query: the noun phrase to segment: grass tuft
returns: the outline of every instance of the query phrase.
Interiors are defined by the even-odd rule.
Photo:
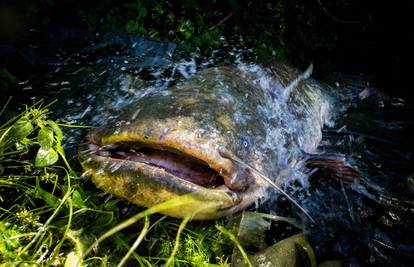
[[[49,109],[52,104],[42,100],[25,107],[23,112],[11,118],[0,118],[0,266],[125,266],[129,265],[146,266],[168,265],[173,266],[229,266],[227,259],[233,250],[226,236],[214,228],[212,223],[204,222],[194,222],[187,225],[188,217],[180,223],[177,219],[160,216],[157,212],[192,201],[191,196],[183,196],[147,209],[141,209],[124,201],[103,195],[89,180],[81,175],[81,171],[73,169],[67,159],[63,147],[65,137],[60,124],[49,119]],[[5,104],[0,110],[0,117],[8,108]]]

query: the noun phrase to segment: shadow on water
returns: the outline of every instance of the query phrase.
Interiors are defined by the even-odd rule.
[[[321,151],[344,153],[362,172],[361,180],[352,184],[344,184],[339,181],[313,178],[307,188],[292,184],[287,186],[287,190],[307,209],[317,223],[308,227],[307,234],[317,254],[318,261],[344,258],[347,265],[388,265],[401,266],[410,265],[414,260],[414,247],[412,243],[414,210],[413,124],[414,108],[402,99],[386,96],[369,86],[369,79],[361,75],[347,75],[336,73],[326,79],[327,83],[360,92],[356,103],[342,116],[338,118],[334,128],[325,129],[323,139],[319,147]],[[2,46],[0,50],[1,64],[18,79],[2,97],[13,96],[16,103],[43,98],[60,100],[55,106],[52,115],[62,123],[95,126],[100,125],[113,118],[126,106],[145,94],[165,89],[181,79],[187,79],[200,69],[213,66],[222,59],[223,52],[215,52],[218,56],[207,59],[186,57],[175,51],[175,44],[151,41],[117,31],[92,32],[81,30],[64,30],[45,34],[36,33],[30,44],[18,46]],[[292,211],[282,197],[276,197],[264,203],[260,209],[283,215],[304,216]],[[76,149],[85,133],[85,129],[68,129],[65,143],[72,162],[76,164]],[[242,59],[242,51],[235,49],[230,53],[236,63]]]

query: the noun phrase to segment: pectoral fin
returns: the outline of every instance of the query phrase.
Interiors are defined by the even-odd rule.
[[[326,154],[306,154],[305,166],[310,172],[312,177],[316,176],[324,178],[332,178],[336,180],[341,181],[345,183],[351,183],[360,178],[360,173],[357,167],[351,165],[346,159],[344,155],[338,154],[328,153]]]

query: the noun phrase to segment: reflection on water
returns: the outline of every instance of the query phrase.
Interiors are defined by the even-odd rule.
[[[325,129],[319,151],[344,153],[362,171],[361,181],[343,185],[340,181],[314,178],[304,187],[293,182],[285,187],[309,212],[317,223],[308,227],[307,235],[315,249],[319,261],[334,259],[346,259],[345,263],[353,265],[410,265],[414,259],[414,248],[412,244],[414,204],[413,129],[413,108],[402,99],[385,96],[369,86],[368,79],[363,76],[349,76],[341,74],[334,74],[327,79],[333,86],[359,93],[353,106],[342,116],[338,117],[334,127]],[[3,61],[10,65],[10,69],[24,77],[16,86],[15,99],[29,99],[45,97],[49,99],[59,99],[59,104],[55,105],[53,115],[62,123],[99,126],[120,113],[123,107],[146,94],[161,92],[181,79],[187,79],[201,69],[214,65],[221,60],[222,55],[206,59],[172,56],[175,46],[170,43],[155,42],[113,31],[96,33],[82,31],[66,30],[45,35],[34,44],[21,48],[3,47]],[[265,202],[261,208],[274,213],[303,217],[280,196],[275,196],[272,201]],[[85,132],[81,129],[69,129],[65,143],[73,162],[76,162],[76,148]],[[231,56],[242,54],[235,48]],[[235,60],[240,63],[242,57],[238,55]]]

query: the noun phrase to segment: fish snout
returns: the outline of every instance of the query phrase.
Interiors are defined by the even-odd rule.
[[[250,173],[247,169],[241,168],[237,168],[237,171],[233,174],[231,178],[224,179],[224,182],[226,186],[232,190],[239,191],[243,191],[252,183]]]
[[[218,152],[223,159],[229,161],[231,166],[232,172],[224,176],[224,182],[227,187],[232,190],[237,191],[243,191],[247,189],[253,182],[254,184],[254,179],[252,176],[250,171],[233,159],[236,158],[229,153],[223,150],[219,150]]]

